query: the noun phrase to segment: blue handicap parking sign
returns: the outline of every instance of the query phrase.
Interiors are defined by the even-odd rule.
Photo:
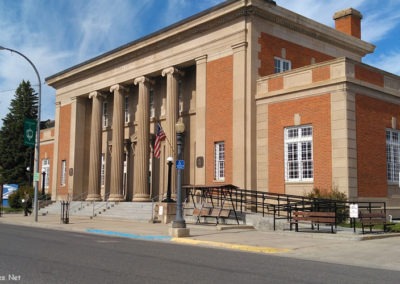
[[[176,163],[176,169],[181,170],[183,170],[185,166],[184,160],[177,160]]]

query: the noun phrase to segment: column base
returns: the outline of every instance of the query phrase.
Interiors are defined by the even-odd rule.
[[[190,237],[190,229],[188,228],[171,228],[173,227],[169,228],[169,234],[170,236],[178,238],[183,237]]]
[[[110,194],[109,199],[108,197],[108,201],[117,202],[125,201],[125,199],[123,195],[121,194]]]
[[[132,202],[150,202],[151,200],[150,196],[147,194],[134,194],[134,196],[132,200]]]
[[[101,194],[88,194],[87,199],[86,197],[85,201],[101,201],[102,199],[100,195]]]

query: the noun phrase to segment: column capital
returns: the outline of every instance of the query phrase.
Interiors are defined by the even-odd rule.
[[[106,95],[98,91],[94,91],[90,93],[89,92],[89,96],[88,98],[90,99],[95,98],[102,99],[106,98]]]
[[[184,72],[174,67],[169,67],[162,70],[162,76],[164,77],[168,74],[172,75],[176,74],[180,76],[183,76],[184,74]]]
[[[203,56],[200,56],[196,58],[195,57],[196,64],[200,64],[208,62],[207,61],[207,57],[209,56],[205,55],[201,55]]]
[[[134,79],[134,85],[143,84],[153,84],[155,83],[154,80],[148,79],[150,78],[143,76],[141,76]]]
[[[110,92],[113,93],[116,91],[119,92],[126,92],[127,90],[127,88],[120,84],[116,84],[110,87]]]
[[[245,49],[247,48],[248,44],[248,43],[244,41],[245,42],[242,42],[235,44],[231,46],[234,51],[246,50]]]

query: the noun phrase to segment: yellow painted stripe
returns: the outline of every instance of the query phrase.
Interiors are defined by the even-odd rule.
[[[172,238],[171,241],[179,243],[194,245],[200,245],[223,248],[232,249],[250,252],[261,253],[269,254],[282,253],[291,251],[290,249],[280,248],[264,247],[235,244],[224,243],[220,242],[206,241],[192,239],[180,238]]]

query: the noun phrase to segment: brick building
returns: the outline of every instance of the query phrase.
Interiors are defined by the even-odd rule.
[[[196,185],[228,183],[247,189],[303,195],[317,187],[326,191],[336,188],[352,199],[384,200],[392,207],[400,207],[399,180],[399,139],[400,77],[361,63],[362,57],[374,51],[375,46],[361,40],[361,13],[351,8],[334,14],[335,30],[278,6],[273,1],[259,0],[243,0],[225,2],[164,29],[46,78],[46,83],[56,89],[56,110],[53,154],[49,149],[50,185],[53,199],[63,199],[66,195],[94,200],[108,199],[116,201],[148,201],[165,193],[167,180],[167,158],[171,156],[176,160],[176,121],[182,121],[185,126],[184,170],[183,183]],[[161,144],[160,158],[154,157],[154,143],[158,122],[168,137]],[[175,188],[175,175],[172,176],[172,188]]]

